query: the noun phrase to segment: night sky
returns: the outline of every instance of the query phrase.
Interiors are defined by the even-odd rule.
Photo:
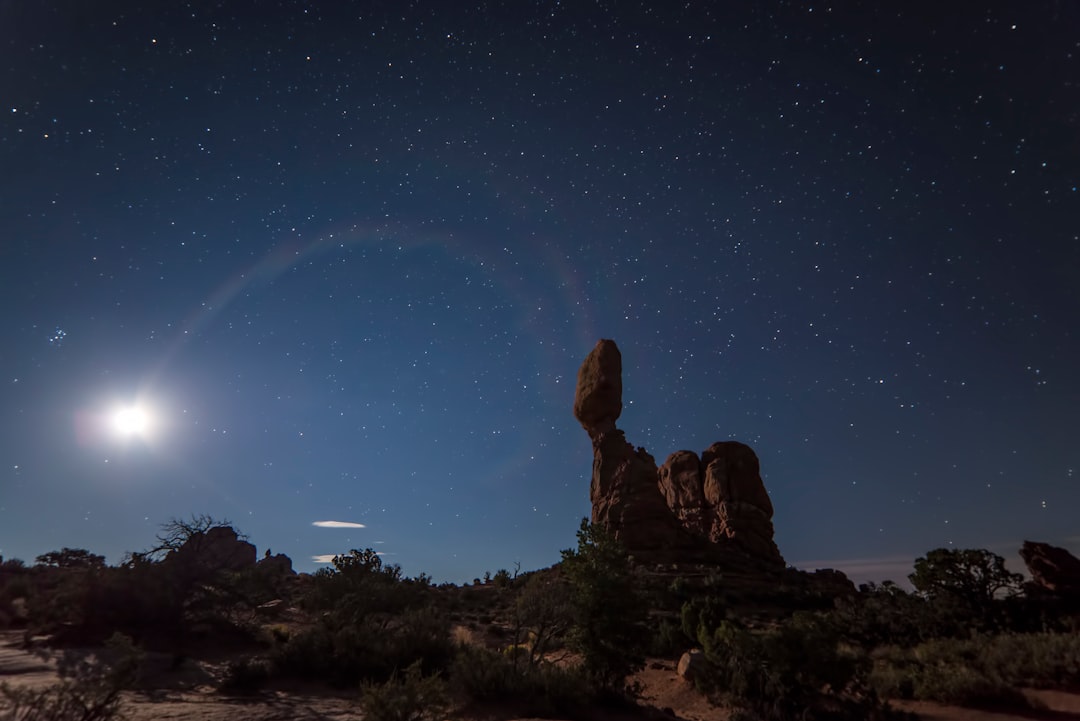
[[[624,353],[624,409],[619,427],[658,458],[733,437],[754,446],[775,507],[776,541],[789,564],[840,567],[856,578],[903,578],[913,558],[939,546],[988,548],[1011,557],[1024,538],[1080,549],[1080,34],[1080,7],[1072,2],[947,3],[321,2],[229,3],[2,2],[0,18],[0,554],[26,559],[63,546],[87,548],[119,563],[124,552],[150,547],[162,521],[202,513],[231,520],[263,551],[286,552],[307,572],[326,554],[373,546],[407,573],[460,582],[520,562],[523,571],[555,563],[589,510],[590,440],[571,414],[576,369],[599,337],[614,338]],[[128,405],[146,415],[121,429],[115,412]],[[364,524],[365,528],[316,527],[319,520]]]

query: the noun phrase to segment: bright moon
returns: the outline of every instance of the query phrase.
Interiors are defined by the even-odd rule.
[[[112,416],[112,426],[115,432],[122,436],[128,437],[145,436],[149,428],[150,420],[146,411],[138,406],[117,409]]]

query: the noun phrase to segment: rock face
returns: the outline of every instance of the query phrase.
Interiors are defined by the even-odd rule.
[[[678,561],[720,550],[736,548],[769,565],[783,566],[783,560],[773,540],[772,504],[761,480],[758,459],[750,447],[734,441],[714,443],[699,456],[691,451],[677,451],[658,469],[652,456],[644,448],[634,448],[615,424],[622,411],[621,354],[613,340],[600,340],[579,369],[573,412],[592,440],[594,459],[590,498],[592,502],[592,521],[608,528],[631,554],[664,561]]]
[[[1045,591],[1073,598],[1080,598],[1080,560],[1065,549],[1044,543],[1025,541],[1020,550],[1020,554],[1029,571],[1033,585]]]
[[[635,448],[627,442],[622,431],[613,427],[593,436],[594,458],[590,498],[592,502],[592,521],[610,529],[626,549],[639,556],[643,552],[694,548],[698,545],[672,514],[657,485],[657,469],[654,458],[643,448]]]
[[[758,459],[750,447],[735,441],[715,442],[702,453],[701,459],[691,451],[678,451],[670,455],[658,472],[658,483],[669,507],[684,526],[694,535],[714,543],[720,543],[729,540],[741,546],[752,555],[764,558],[781,558],[773,539],[772,505],[761,478]]]

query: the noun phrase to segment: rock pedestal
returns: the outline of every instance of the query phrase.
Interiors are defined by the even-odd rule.
[[[600,340],[584,361],[578,373],[573,412],[592,440],[594,459],[590,497],[592,504],[592,521],[609,529],[632,555],[648,554],[654,560],[684,561],[689,555],[736,548],[769,565],[783,566],[783,560],[773,540],[772,505],[760,476],[759,462],[751,447],[734,441],[715,442],[699,456],[691,451],[675,451],[659,469],[651,455],[643,448],[634,448],[615,424],[622,411],[621,353],[613,340]]]

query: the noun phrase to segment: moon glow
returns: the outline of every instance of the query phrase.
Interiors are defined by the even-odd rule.
[[[118,435],[125,438],[143,437],[147,435],[151,424],[149,414],[144,408],[137,406],[130,406],[117,409],[112,413],[111,422],[113,431]]]

